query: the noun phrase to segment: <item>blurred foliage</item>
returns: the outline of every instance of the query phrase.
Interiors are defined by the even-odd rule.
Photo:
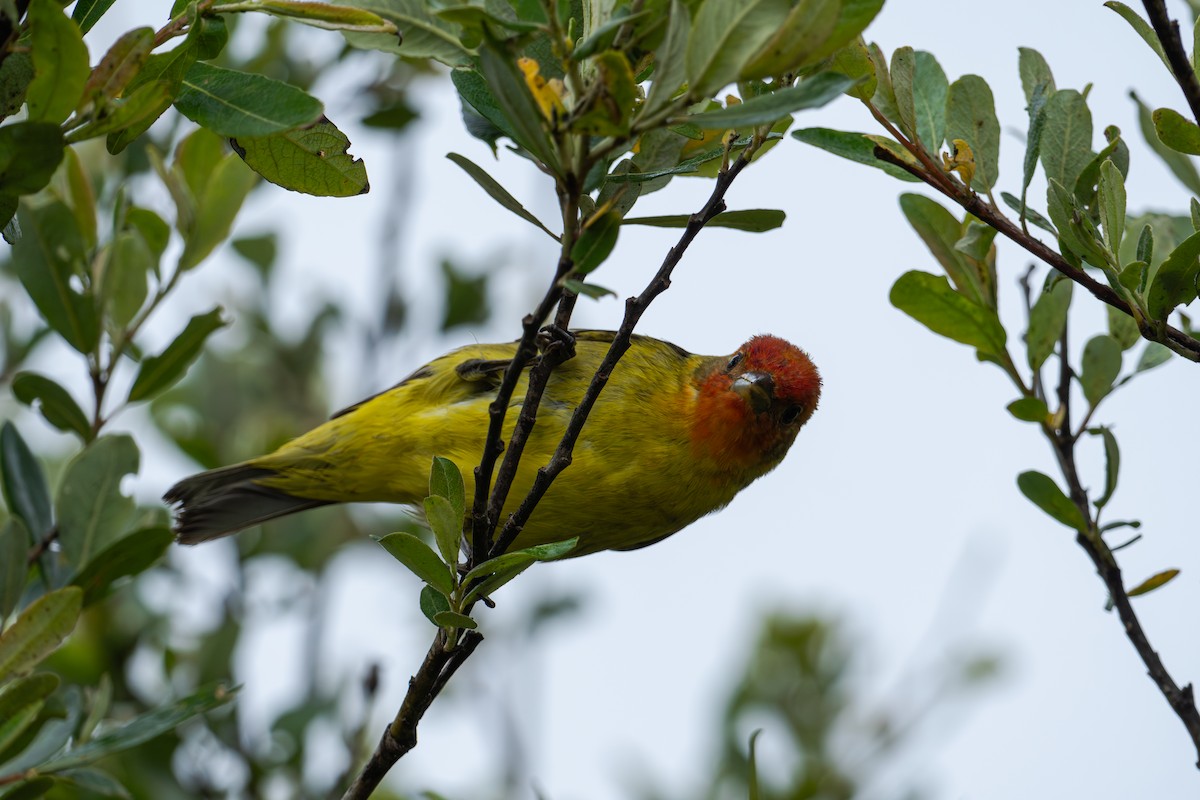
[[[704,797],[710,800],[849,800],[863,796],[913,800],[926,795],[919,788],[923,775],[911,766],[923,729],[931,728],[936,717],[968,701],[997,677],[1000,663],[994,656],[949,642],[941,643],[946,651],[963,653],[950,659],[909,665],[895,693],[873,701],[863,697],[861,665],[869,648],[853,640],[843,623],[835,619],[778,611],[765,615],[743,665],[732,678],[709,772],[699,771],[691,795],[678,790],[644,789],[643,800]]]

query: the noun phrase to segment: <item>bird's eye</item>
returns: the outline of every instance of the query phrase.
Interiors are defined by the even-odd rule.
[[[781,423],[786,426],[792,424],[802,413],[804,408],[802,404],[795,404],[787,407],[782,413],[780,417]]]
[[[729,361],[727,365],[727,371],[732,371],[743,359],[743,354],[739,352],[732,357]]]

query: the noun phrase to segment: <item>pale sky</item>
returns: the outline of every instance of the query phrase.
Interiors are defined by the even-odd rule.
[[[511,692],[532,783],[553,800],[618,800],[645,778],[687,796],[714,753],[720,703],[766,610],[817,611],[842,619],[864,656],[854,680],[872,708],[903,703],[933,666],[964,650],[996,651],[1006,663],[1003,680],[924,730],[914,756],[896,770],[938,798],[1085,797],[1097,800],[1194,794],[1196,753],[1105,605],[1104,588],[1072,534],[1031,506],[1016,489],[1016,474],[1034,468],[1058,477],[1049,449],[1033,426],[1012,419],[1003,407],[1017,395],[997,368],[977,363],[970,349],[933,335],[888,304],[888,289],[904,270],[939,270],[905,222],[895,201],[900,192],[924,190],[788,140],[740,178],[728,196],[729,208],[782,207],[789,216],[783,229],[765,235],[704,231],[638,329],[701,353],[729,353],[753,333],[774,332],[808,350],[825,378],[821,405],[781,467],[746,490],[727,508],[654,547],[538,567],[499,595],[500,608],[479,615],[487,640],[421,724],[421,745],[395,769],[407,785],[462,797],[497,768],[497,704]],[[349,200],[311,198],[271,188],[260,190],[239,221],[239,234],[287,227],[279,266],[294,278],[277,300],[298,326],[322,297],[372,303],[378,228],[393,223],[395,173],[405,175],[415,212],[404,224],[397,266],[413,299],[436,292],[444,254],[469,264],[504,257],[494,279],[496,312],[490,324],[440,337],[416,334],[373,375],[359,376],[360,353],[348,353],[330,400],[336,408],[387,385],[448,348],[473,341],[513,339],[556,257],[547,238],[499,207],[443,155],[455,150],[483,165],[542,218],[552,220],[551,186],[521,159],[503,155],[498,163],[463,131],[450,81],[424,82],[418,97],[423,118],[405,149],[354,124],[362,104],[336,90],[359,76],[337,74],[315,88],[371,173],[372,192]],[[866,34],[889,52],[904,44],[934,52],[949,77],[979,73],[992,85],[1003,129],[1000,188],[1018,191],[1025,112],[1017,69],[1017,46],[1041,50],[1062,89],[1095,82],[1090,98],[1098,141],[1105,124],[1118,124],[1133,150],[1129,208],[1184,210],[1187,196],[1142,143],[1127,90],[1134,87],[1153,106],[1186,107],[1160,63],[1118,16],[1097,2],[942,3],[892,0]],[[1200,648],[1192,612],[1200,603],[1200,545],[1195,537],[1196,366],[1178,361],[1140,377],[1106,403],[1096,421],[1114,425],[1122,450],[1122,477],[1109,518],[1141,518],[1145,539],[1119,555],[1129,586],[1167,566],[1183,575],[1160,593],[1133,601],[1154,644],[1179,683],[1200,678]],[[385,667],[376,727],[391,717],[433,631],[416,609],[417,581],[369,541],[340,555],[330,574],[336,600],[330,613],[327,676],[358,675],[370,659]],[[249,738],[259,734],[291,689],[279,653],[302,653],[298,619],[263,612],[247,624],[258,635],[237,657]],[[595,281],[625,296],[640,291],[675,238],[673,232],[629,227]],[[528,653],[513,628],[524,602],[551,590],[584,594],[586,613],[556,626]],[[197,274],[174,310],[192,314],[239,289],[224,253]],[[638,205],[636,214],[691,213],[708,197],[709,182],[679,179]],[[1015,342],[1024,328],[1016,281],[1031,259],[1002,242],[999,263],[1002,310]],[[226,544],[175,551],[173,559],[221,596]],[[91,41],[104,43],[134,24],[162,24],[158,3],[119,0]],[[825,109],[802,114],[796,124],[877,132],[862,106],[845,97]],[[137,490],[149,498],[195,468],[176,454],[148,455]],[[1103,326],[1103,308],[1076,291],[1075,347]],[[615,328],[623,304],[580,302],[579,326]],[[1088,483],[1104,479],[1101,448],[1085,442],[1079,457]],[[886,798],[901,787],[888,774],[864,796]],[[414,330],[427,330],[437,313],[415,302]],[[1030,193],[1044,209],[1042,181]]]

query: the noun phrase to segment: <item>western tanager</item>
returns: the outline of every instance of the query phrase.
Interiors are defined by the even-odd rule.
[[[821,382],[816,368],[804,352],[780,338],[755,335],[731,356],[698,356],[664,341],[636,335],[592,412],[574,449],[572,464],[557,478],[512,546],[518,548],[579,537],[573,556],[609,549],[628,550],[656,542],[730,502],[739,491],[777,465],[817,406]],[[190,477],[170,488],[164,499],[179,506],[176,526],[179,542],[192,544],[223,536],[273,518],[334,502],[379,501],[419,505],[427,493],[431,458],[447,457],[461,468],[469,499],[489,420],[487,410],[516,344],[468,345],[428,363],[393,387],[347,409],[269,455]],[[610,331],[578,331],[575,356],[553,371],[500,521],[501,525],[529,490],[537,469],[547,462],[614,335]],[[526,388],[527,374],[516,388],[505,425],[505,440],[511,435]]]

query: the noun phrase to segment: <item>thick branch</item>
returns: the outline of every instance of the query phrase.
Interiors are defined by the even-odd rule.
[[[1136,319],[1129,304],[1107,285],[1095,279],[1082,269],[1072,265],[1058,252],[1022,230],[1007,217],[967,187],[952,181],[942,182],[883,148],[877,146],[874,151],[875,157],[901,168],[941,192],[971,214],[1073,281],[1087,289],[1097,299]],[[1181,356],[1195,362],[1200,362],[1200,341],[1180,330],[1164,323],[1162,343]],[[1142,335],[1158,342],[1152,327],[1142,326]]]
[[[1187,101],[1194,119],[1200,122],[1200,83],[1194,71],[1182,42],[1178,22],[1170,20],[1162,0],[1143,0],[1143,4],[1147,12],[1150,23],[1158,37],[1173,74]]]

